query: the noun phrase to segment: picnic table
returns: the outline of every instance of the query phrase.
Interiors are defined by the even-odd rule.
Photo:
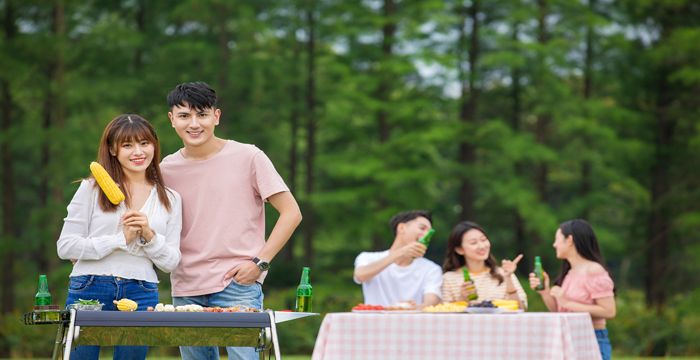
[[[529,312],[514,314],[419,313],[405,313],[396,311],[385,313],[328,313],[322,323],[311,360],[382,359],[543,359],[601,359],[589,313],[549,313]]]

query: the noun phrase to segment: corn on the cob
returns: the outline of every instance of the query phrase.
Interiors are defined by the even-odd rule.
[[[114,181],[103,167],[99,163],[95,162],[91,162],[90,169],[93,175],[99,186],[112,204],[117,205],[121,202],[125,200],[125,196]]]
[[[136,311],[138,307],[137,303],[134,301],[126,298],[122,298],[122,299],[113,301],[119,311]]]
[[[505,309],[510,310],[519,310],[519,301],[515,300],[495,299],[491,301],[496,307]]]

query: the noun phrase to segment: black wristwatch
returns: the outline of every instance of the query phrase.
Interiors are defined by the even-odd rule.
[[[271,265],[267,262],[260,259],[256,257],[252,258],[252,260],[258,267],[262,273],[263,272],[269,270],[270,266]]]

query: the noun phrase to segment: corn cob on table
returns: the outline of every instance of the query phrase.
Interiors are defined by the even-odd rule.
[[[254,347],[259,351],[260,359],[271,358],[273,350],[276,359],[281,359],[275,324],[304,317],[319,315],[315,313],[281,312],[269,310],[262,312],[219,313],[197,312],[156,312],[138,311],[134,312],[112,311],[79,311],[72,309],[63,314],[59,327],[54,350],[53,359],[57,358],[61,346],[64,359],[69,359],[71,350],[74,346],[85,345],[100,345],[104,346],[125,345],[169,346],[237,346]]]

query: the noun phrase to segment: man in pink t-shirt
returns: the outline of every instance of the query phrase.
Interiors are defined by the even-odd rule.
[[[173,127],[185,146],[162,160],[161,167],[165,184],[181,194],[183,211],[180,247],[182,256],[179,265],[171,274],[173,301],[175,305],[196,304],[208,307],[228,307],[238,305],[262,308],[263,293],[261,287],[271,261],[289,239],[301,220],[301,213],[295,199],[267,156],[256,146],[216,137],[214,133],[222,112],[216,105],[216,92],[203,82],[178,84],[168,95],[169,117]],[[180,347],[182,359],[219,359],[218,347]],[[279,217],[266,242],[265,237],[265,202],[269,202],[279,213]],[[236,352],[239,358],[258,359],[254,349],[228,347],[229,358]]]

